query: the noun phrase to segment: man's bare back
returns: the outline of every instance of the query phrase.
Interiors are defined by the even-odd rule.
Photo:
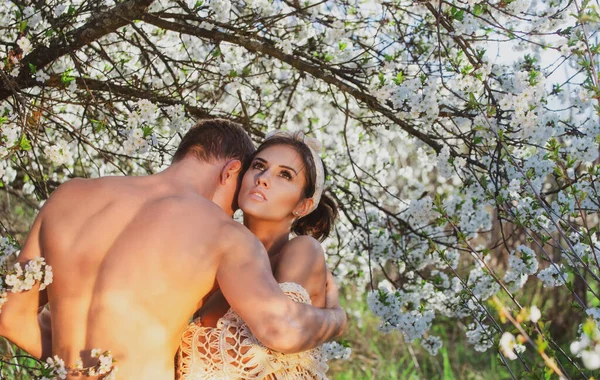
[[[224,225],[232,222],[216,204],[192,192],[176,192],[150,177],[116,177],[91,180],[74,180],[60,188],[46,207],[40,230],[40,249],[54,272],[54,281],[48,292],[52,315],[54,353],[69,363],[74,363],[81,356],[85,364],[94,365],[87,351],[93,348],[110,349],[118,364],[120,378],[173,378],[173,356],[189,316],[201,306],[201,301],[213,288],[217,265],[214,255],[217,250],[215,239]],[[129,363],[146,363],[142,369],[137,365],[130,367]]]

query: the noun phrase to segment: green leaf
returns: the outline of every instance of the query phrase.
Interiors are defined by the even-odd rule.
[[[20,140],[19,145],[22,150],[27,151],[31,150],[32,147],[30,142],[26,136],[24,135],[23,134]]]
[[[94,119],[89,120],[91,121],[94,128],[94,132],[100,132],[105,129],[105,125],[104,121]]]
[[[476,4],[473,9],[473,13],[475,16],[479,16],[483,13],[484,9],[484,7],[480,4]]]
[[[532,87],[538,83],[538,79],[537,79],[540,73],[540,72],[533,70],[529,73],[529,82]]]
[[[463,21],[465,11],[463,10],[458,10],[457,8],[453,7],[452,7],[450,11],[450,14],[452,18],[458,21]]]
[[[142,128],[143,132],[143,137],[145,138],[152,135],[153,133],[153,127],[149,126],[145,126]]]
[[[469,93],[469,101],[467,105],[468,108],[471,109],[476,109],[478,106],[478,102],[474,94],[472,93],[473,92]]]
[[[583,325],[582,328],[583,332],[591,338],[593,339],[595,337],[596,333],[596,323],[593,319],[589,318]]]
[[[71,76],[70,74],[72,70],[71,69],[67,69],[69,70],[64,71],[61,76],[61,80],[62,84],[66,86],[70,84],[74,79],[75,81],[75,77]]]
[[[28,64],[31,74],[36,74],[37,70],[36,66],[31,63]]]
[[[399,72],[393,80],[396,85],[401,85],[403,82],[405,78],[403,74],[403,72]]]

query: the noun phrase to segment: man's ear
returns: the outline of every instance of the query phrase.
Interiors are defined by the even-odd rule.
[[[294,210],[294,216],[298,217],[302,217],[306,215],[312,206],[314,201],[312,198],[307,198],[305,199],[304,199],[298,204]]]
[[[220,175],[220,184],[225,185],[228,180],[232,178],[236,179],[242,167],[241,161],[236,159],[232,159],[225,164],[222,169]]]

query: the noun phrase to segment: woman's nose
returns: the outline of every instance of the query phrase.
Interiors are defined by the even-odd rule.
[[[263,172],[258,175],[257,176],[256,181],[256,185],[258,186],[262,186],[266,188],[269,188],[269,183],[268,174],[265,173],[267,172]]]

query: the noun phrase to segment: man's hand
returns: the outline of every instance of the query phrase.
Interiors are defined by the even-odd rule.
[[[345,311],[341,307],[339,301],[339,292],[333,276],[329,270],[327,270],[326,289],[326,299],[325,308],[334,310],[336,313],[336,317],[340,317],[342,328],[340,332],[337,336],[342,335],[346,325],[347,321],[347,317]]]
[[[326,297],[325,308],[331,309],[336,308],[340,308],[339,299],[339,292],[333,276],[329,270],[327,270],[326,287]]]

